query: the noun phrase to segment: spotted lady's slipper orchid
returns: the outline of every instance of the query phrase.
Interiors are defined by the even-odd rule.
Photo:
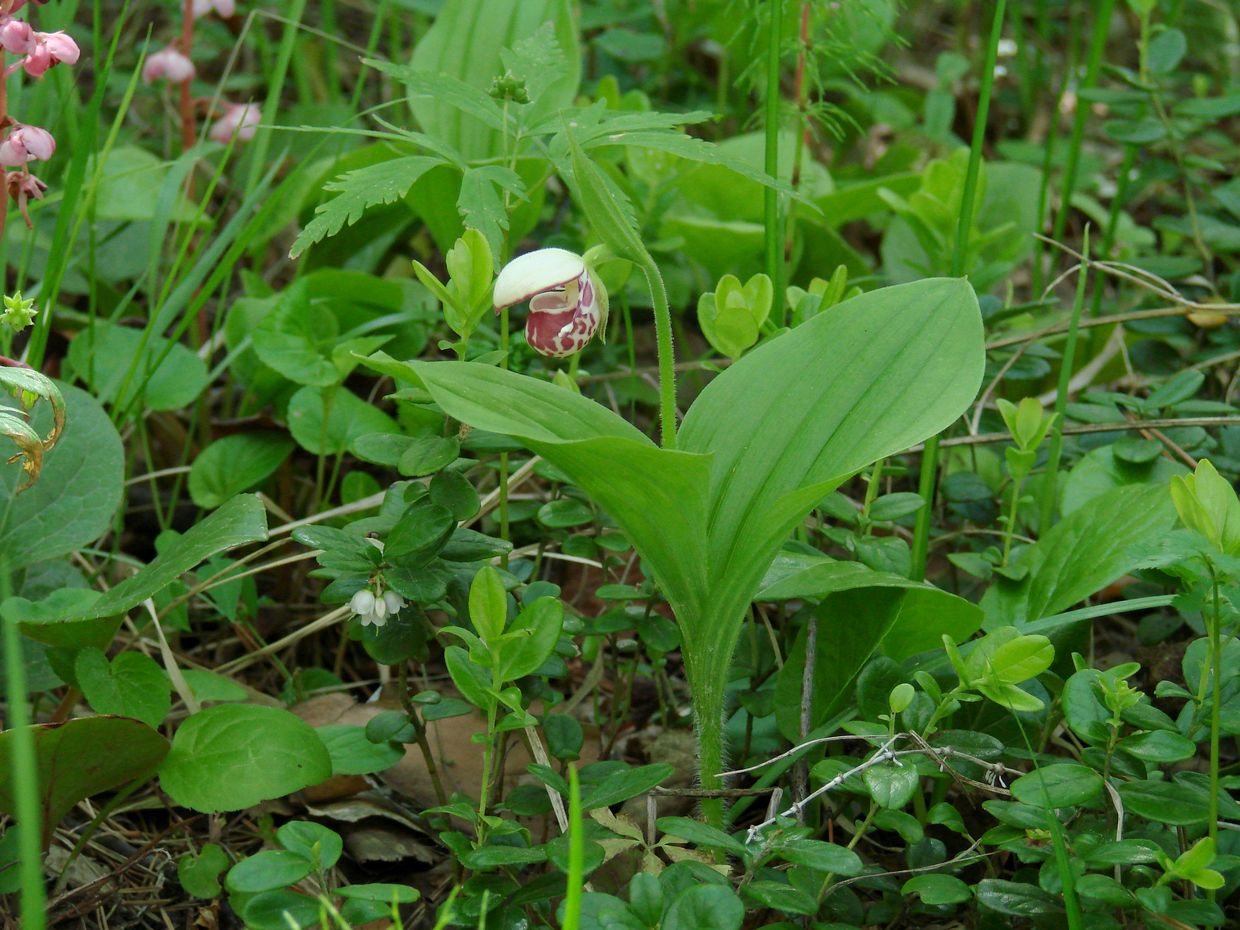
[[[196,73],[195,65],[188,57],[175,47],[169,46],[149,56],[145,61],[142,72],[143,82],[150,84],[160,80],[166,80],[172,83],[180,83],[194,78]]]
[[[537,352],[547,357],[564,358],[581,351],[606,319],[608,302],[606,291],[583,257],[565,249],[545,248],[521,255],[507,264],[496,278],[493,302],[497,312],[528,300],[530,310],[525,329],[526,341]]]
[[[363,589],[354,594],[349,605],[351,611],[359,617],[363,626],[372,625],[377,628],[383,626],[389,618],[395,616],[406,604],[394,591],[386,591],[381,594],[377,594],[368,589]]]

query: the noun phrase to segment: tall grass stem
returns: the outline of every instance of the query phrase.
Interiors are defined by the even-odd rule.
[[[978,108],[971,141],[970,156],[963,188],[951,264],[951,276],[958,277],[966,274],[969,235],[973,224],[974,210],[996,65],[1006,9],[1006,0],[997,0],[980,82]],[[917,514],[912,547],[912,579],[919,581],[925,578],[930,526],[932,520],[934,491],[937,483],[938,452],[940,437],[936,435],[927,440],[922,458],[918,492],[925,502]]]

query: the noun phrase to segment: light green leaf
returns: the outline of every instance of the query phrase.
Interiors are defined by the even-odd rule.
[[[157,334],[145,334],[142,330],[101,322],[81,332],[70,344],[68,359],[74,373],[86,383],[98,398],[119,410],[129,410],[138,404],[139,391],[142,405],[151,410],[175,410],[192,403],[207,385],[207,367],[202,358],[181,343],[175,343]]]
[[[313,728],[289,712],[279,708],[242,704],[223,704],[200,711],[185,720],[175,734],[171,750],[160,769],[161,786],[177,804],[202,812],[236,811],[286,795],[329,778],[332,774],[331,757]]]
[[[26,477],[19,464],[0,464],[0,498],[7,498],[0,513],[0,556],[9,571],[40,561],[58,558],[90,543],[108,531],[121,498],[124,469],[123,450],[120,438],[106,413],[92,397],[80,389],[61,384],[66,406],[66,427],[55,447],[46,453],[39,482],[19,495],[13,496]],[[42,405],[34,411],[32,426],[42,436],[53,430],[53,412]]]
[[[485,565],[475,576],[471,585],[469,596],[469,616],[484,642],[490,643],[498,640],[502,634],[506,625],[507,597],[501,577],[495,569]]]
[[[308,283],[303,279],[296,282],[279,295],[275,307],[251,333],[254,350],[264,364],[298,384],[325,387],[338,383],[342,379],[328,352],[338,333],[336,316],[325,305],[311,303]]]
[[[294,447],[294,443],[282,434],[274,432],[255,432],[226,436],[210,444],[193,461],[188,482],[190,496],[196,505],[205,509],[214,508],[265,479],[286,459]]]
[[[79,652],[74,663],[74,671],[79,686],[94,710],[98,713],[133,717],[152,727],[158,727],[171,709],[171,683],[165,670],[150,657],[139,652],[123,652],[110,662],[102,650],[88,646]]]
[[[980,603],[986,614],[987,630],[1011,624],[1017,626],[1062,612],[1124,575],[1138,561],[1131,549],[1157,539],[1175,526],[1175,512],[1165,485],[1140,485],[1122,488],[1092,499],[1054,526],[1036,544],[1023,551],[1013,566],[1028,571],[1023,581],[1016,583],[1000,580],[988,590]]]
[[[354,441],[366,434],[386,432],[395,433],[400,431],[398,425],[384,413],[361,399],[344,387],[317,388],[308,386],[300,389],[290,399],[288,409],[288,424],[290,432],[301,447],[315,455],[333,455],[346,451]]]

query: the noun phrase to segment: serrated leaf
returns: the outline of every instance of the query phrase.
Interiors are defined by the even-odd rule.
[[[296,259],[310,246],[338,233],[346,224],[352,225],[360,219],[367,208],[382,204],[390,204],[404,197],[416,181],[429,170],[444,163],[442,158],[431,156],[404,156],[346,173],[326,186],[327,190],[334,192],[338,195],[317,208],[315,216],[297,238],[290,251],[290,257]]]

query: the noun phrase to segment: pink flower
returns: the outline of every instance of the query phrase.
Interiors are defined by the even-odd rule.
[[[190,59],[176,48],[169,46],[151,55],[146,59],[142,73],[143,81],[149,84],[162,79],[175,83],[180,83],[193,78],[196,73],[195,67]]]
[[[55,151],[56,144],[53,136],[47,131],[39,127],[17,124],[0,146],[0,165],[8,167],[21,167],[33,160],[49,160]]]
[[[231,18],[235,13],[235,0],[193,0],[192,7],[192,14],[195,19],[201,18],[214,10],[221,18]]]
[[[209,136],[212,140],[227,144],[235,133],[240,141],[247,141],[253,138],[261,119],[261,109],[255,104],[238,104],[221,101],[224,110],[223,115],[218,118],[209,131]]]
[[[63,32],[47,33],[33,33],[34,47],[21,64],[28,74],[34,77],[40,77],[50,68],[58,63],[75,64],[80,56],[79,48],[72,38]]]
[[[0,26],[0,45],[7,51],[13,54],[27,55],[35,49],[34,32],[27,22],[10,19]]]

